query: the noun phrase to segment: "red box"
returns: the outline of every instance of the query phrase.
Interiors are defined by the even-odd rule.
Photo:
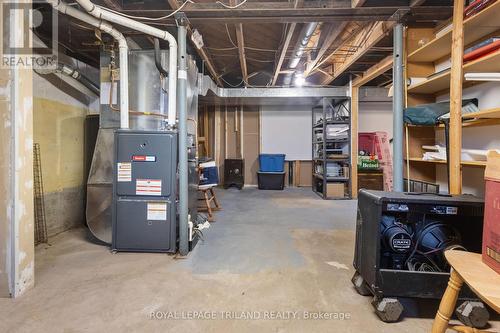
[[[485,205],[484,220],[483,235],[482,258],[484,263],[500,274],[500,154],[494,151],[490,151],[488,154],[488,159],[485,174]]]

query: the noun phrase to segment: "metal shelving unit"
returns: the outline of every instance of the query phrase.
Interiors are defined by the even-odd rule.
[[[351,156],[351,111],[351,102],[349,98],[334,98],[324,97],[319,104],[312,109],[312,159],[313,163],[312,172],[312,190],[324,199],[351,199],[351,185],[350,170],[352,161]],[[338,137],[334,138],[328,133],[330,129]]]

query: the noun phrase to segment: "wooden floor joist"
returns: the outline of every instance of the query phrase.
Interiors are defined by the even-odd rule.
[[[321,84],[324,85],[330,84],[334,79],[344,72],[374,46],[387,35],[394,25],[394,22],[376,22],[376,23],[367,25],[363,28],[362,33],[358,34],[353,40],[346,41],[346,43],[350,43],[359,47],[350,55],[346,57],[344,61],[336,66],[331,74],[333,78],[329,77],[325,78]]]
[[[374,65],[367,70],[360,76],[353,80],[353,86],[359,87],[364,85],[381,75],[392,68],[393,64],[393,56],[391,55],[383,59],[378,63]]]

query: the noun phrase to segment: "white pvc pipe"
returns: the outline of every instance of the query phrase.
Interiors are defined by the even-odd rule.
[[[78,10],[58,0],[52,1],[52,6],[60,12],[68,15],[91,25],[112,36],[119,44],[119,55],[120,69],[119,73],[120,77],[120,127],[123,129],[129,129],[129,105],[128,82],[128,46],[125,37],[121,33],[108,23],[94,17]]]
[[[175,124],[176,116],[177,75],[177,41],[171,34],[166,31],[159,29],[109,11],[103,8],[97,6],[89,0],[77,0],[78,3],[90,14],[99,19],[101,19],[121,25],[126,27],[164,40],[169,43],[169,62],[168,85],[168,122],[171,126]]]

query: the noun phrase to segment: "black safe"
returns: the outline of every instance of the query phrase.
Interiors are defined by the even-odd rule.
[[[235,186],[241,190],[244,185],[244,159],[225,159],[224,166],[224,188],[226,189],[231,186]]]

